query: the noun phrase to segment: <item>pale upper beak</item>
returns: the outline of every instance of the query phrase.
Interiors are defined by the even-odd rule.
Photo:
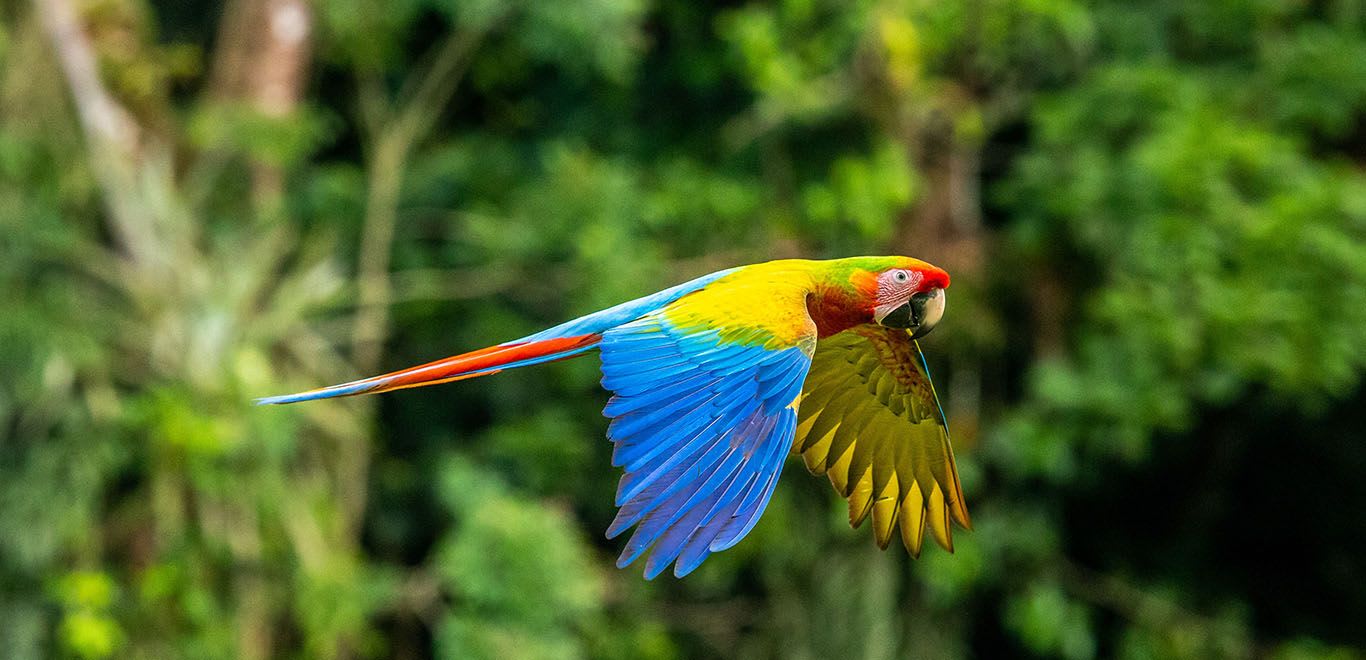
[[[934,288],[927,291],[915,294],[911,297],[909,304],[911,308],[913,339],[921,337],[933,330],[944,314],[946,302],[945,292],[939,288]]]
[[[929,333],[942,318],[945,310],[945,292],[939,288],[933,288],[926,291],[913,294],[905,304],[891,310],[880,318],[876,319],[878,323],[887,327],[904,328],[912,331],[912,338],[919,338]]]

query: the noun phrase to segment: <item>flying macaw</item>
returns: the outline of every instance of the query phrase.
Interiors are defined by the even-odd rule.
[[[623,568],[648,552],[644,574],[649,580],[673,564],[676,577],[688,575],[711,554],[734,546],[751,530],[768,504],[788,452],[800,453],[812,474],[824,474],[848,502],[850,523],[855,528],[871,515],[875,541],[885,550],[896,528],[908,552],[918,557],[926,527],[940,545],[952,552],[950,521],[971,529],[943,413],[916,339],[928,333],[943,316],[948,273],[928,263],[908,257],[854,257],[827,261],[782,260],[725,270],[561,324],[527,337],[388,374],[296,394],[264,398],[257,403],[278,404],[389,391],[466,379],[600,351],[603,386],[614,394],[605,406],[614,465],[624,469],[615,500],[619,512],[607,531],[608,539],[636,527],[616,565]]]

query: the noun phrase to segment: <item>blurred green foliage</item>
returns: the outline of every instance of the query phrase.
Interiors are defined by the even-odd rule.
[[[83,115],[40,3],[1,1],[0,19],[0,657],[137,658],[590,658],[759,657],[1360,658],[1366,645],[1366,451],[1362,377],[1366,353],[1366,8],[1361,1],[784,0],[707,5],[679,0],[317,0],[283,23],[233,22],[264,1],[69,0],[110,97],[138,129],[128,152],[111,159]],[[975,530],[956,537],[957,553],[876,551],[866,530],[849,531],[838,497],[794,465],[753,534],[682,582],[612,568],[619,543],[603,540],[615,488],[595,362],[585,359],[385,397],[260,410],[251,397],[308,388],[496,343],[721,267],[788,256],[827,257],[893,252],[917,255],[954,272],[954,306],[927,345],[955,435]],[[258,49],[261,30],[298,28],[303,20],[302,80],[284,112],[225,82],[226,53]]]

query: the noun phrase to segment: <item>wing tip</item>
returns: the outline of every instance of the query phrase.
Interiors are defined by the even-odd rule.
[[[966,531],[973,531],[973,526],[972,521],[967,511],[965,506],[959,505],[954,508],[954,516],[955,522]]]

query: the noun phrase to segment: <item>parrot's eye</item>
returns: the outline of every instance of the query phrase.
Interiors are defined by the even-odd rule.
[[[892,278],[895,282],[900,283],[906,283],[909,279],[909,275],[906,271],[902,270],[897,270],[892,273]]]

